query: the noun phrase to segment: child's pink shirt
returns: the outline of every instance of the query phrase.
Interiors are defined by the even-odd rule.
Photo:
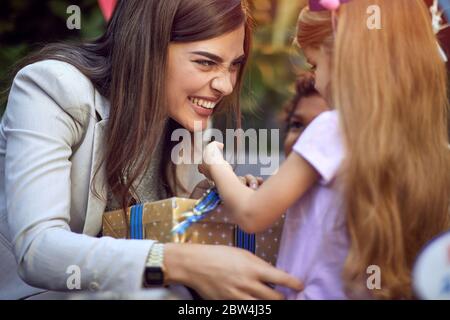
[[[321,114],[311,123],[296,143],[293,151],[309,162],[317,171],[320,175],[320,181],[298,200],[287,212],[281,241],[277,267],[295,276],[305,284],[305,290],[299,293],[285,288],[277,287],[288,299],[346,299],[341,275],[346,257],[348,253],[348,239],[346,231],[341,197],[337,183],[340,179],[335,179],[344,157],[344,149],[340,132],[338,111],[332,110]]]

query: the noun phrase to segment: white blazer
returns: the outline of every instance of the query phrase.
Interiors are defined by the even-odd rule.
[[[0,125],[0,299],[13,299],[22,298],[45,290],[68,291],[68,281],[73,284],[74,266],[80,269],[81,289],[135,292],[141,288],[145,260],[154,241],[119,240],[108,238],[94,238],[101,231],[102,217],[107,201],[96,198],[90,188],[94,171],[100,163],[110,103],[95,90],[92,83],[79,71],[69,64],[53,60],[47,60],[27,66],[18,73],[13,83],[6,110]],[[104,168],[102,167],[95,182],[102,199],[106,199],[106,185]],[[76,123],[71,116],[82,119],[83,127]]]

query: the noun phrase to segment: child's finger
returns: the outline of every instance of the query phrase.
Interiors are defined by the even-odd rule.
[[[244,177],[240,176],[238,177],[242,184],[247,185],[247,181]]]
[[[245,176],[246,182],[249,187],[254,190],[256,190],[258,188],[259,184],[257,178],[249,174]]]

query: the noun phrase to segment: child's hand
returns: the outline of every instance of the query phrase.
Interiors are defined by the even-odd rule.
[[[210,143],[205,147],[203,154],[203,163],[205,163],[208,165],[220,164],[224,164],[225,162],[223,155],[224,144],[215,141]]]
[[[254,177],[253,175],[247,174],[246,176],[242,177],[238,177],[243,184],[250,188],[254,190],[257,190],[264,182],[263,178],[261,177]]]
[[[224,144],[217,142],[212,142],[207,145],[205,149],[204,149],[202,162],[198,168],[200,173],[204,174],[208,179],[212,180],[211,175],[211,169],[213,165],[221,165],[228,164],[224,159],[222,152],[223,152]]]

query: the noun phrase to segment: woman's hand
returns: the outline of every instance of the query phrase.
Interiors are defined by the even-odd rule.
[[[299,280],[274,267],[245,250],[224,246],[212,245],[166,244],[164,263],[166,267],[166,277],[168,283],[185,285],[195,290],[205,299],[218,299],[222,300],[235,299],[251,300],[256,299],[273,300],[285,298],[280,293],[271,288],[268,284],[285,286],[298,291],[303,290],[303,285]]]
[[[199,172],[206,176],[208,179],[212,180],[211,171],[212,167],[218,165],[229,165],[225,160],[223,156],[223,152],[224,144],[217,142],[210,142],[205,148],[203,154],[202,163],[198,166]]]

